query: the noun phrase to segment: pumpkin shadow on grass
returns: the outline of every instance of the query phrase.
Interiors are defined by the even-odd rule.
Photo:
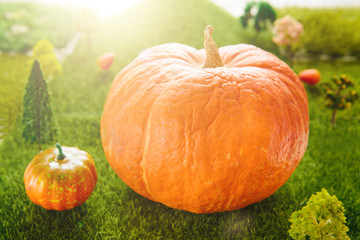
[[[287,231],[289,227],[288,217],[292,214],[288,212],[286,198],[287,190],[280,190],[268,198],[258,203],[255,203],[245,208],[233,211],[207,214],[197,214],[171,208],[159,203],[154,202],[136,193],[132,189],[128,188],[127,193],[127,201],[130,206],[131,215],[137,218],[142,218],[142,225],[139,227],[146,232],[155,230],[165,233],[179,233],[183,234],[182,238],[186,239],[190,239],[194,236],[199,235],[206,239],[210,239],[216,237],[223,239],[250,239],[262,233],[265,239],[268,233],[274,233],[282,239],[288,239]],[[177,236],[168,236],[169,238]]]
[[[218,227],[218,217],[224,213],[206,214],[197,214],[168,207],[160,203],[152,201],[138,194],[129,188],[128,187],[126,203],[128,204],[127,208],[129,212],[127,215],[133,217],[134,221],[128,218],[129,222],[138,222],[136,237],[140,239],[152,236],[152,238],[160,237],[166,239],[171,239],[175,238],[180,239],[194,239],[194,236],[200,236],[204,239],[212,239],[217,234],[214,225]]]
[[[288,219],[287,214],[283,212],[287,209],[281,209],[282,204],[287,204],[282,202],[282,198],[276,194],[273,194],[272,196],[257,203],[252,204],[244,208],[224,213],[221,217],[219,229],[219,235],[225,239],[252,239],[255,237],[262,237],[265,239],[269,233],[276,235],[280,239],[287,239]]]
[[[269,197],[257,203],[252,204],[244,209],[249,214],[249,218],[251,222],[248,228],[248,233],[252,232],[252,237],[256,236],[260,236],[265,240],[269,234],[276,236],[280,239],[288,239],[289,237],[287,232],[290,226],[290,222],[288,220],[292,212],[291,208],[292,202],[290,197],[290,193],[288,187],[283,186],[272,195]],[[254,227],[251,226],[256,226],[256,230]],[[237,211],[243,211],[241,209]]]
[[[69,210],[60,211],[52,210],[47,210],[41,207],[34,204],[31,210],[33,215],[37,218],[32,220],[37,229],[41,229],[45,233],[49,233],[54,231],[65,232],[71,230],[69,229],[81,228],[83,219],[85,219],[88,214],[88,209],[87,209],[86,203]]]

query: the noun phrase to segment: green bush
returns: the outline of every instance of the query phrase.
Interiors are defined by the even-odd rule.
[[[289,220],[292,224],[288,232],[293,239],[302,240],[308,239],[312,240],[327,239],[335,239],[350,240],[346,233],[350,229],[345,225],[346,219],[344,212],[345,210],[341,201],[340,202],[335,195],[331,196],[324,187],[320,192],[312,195],[305,206],[301,210],[293,212]]]
[[[47,81],[50,81],[55,77],[62,74],[63,70],[61,65],[56,56],[54,52],[53,46],[51,42],[47,39],[43,39],[43,40],[38,41],[33,48],[33,52],[31,61],[33,62],[33,61],[37,59],[41,62],[42,68],[44,72],[44,75]]]
[[[293,7],[295,8],[288,8],[278,9],[278,16],[281,17],[287,14],[290,15],[303,24],[304,28],[304,32],[298,45],[298,48],[304,48],[308,53],[316,55],[321,54],[327,54],[331,56],[355,55],[360,57],[360,32],[357,30],[360,29],[360,8],[322,8],[318,9],[300,8]]]

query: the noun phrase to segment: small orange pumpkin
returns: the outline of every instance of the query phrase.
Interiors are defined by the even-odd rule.
[[[111,66],[115,58],[115,54],[112,52],[107,52],[99,57],[97,62],[100,69],[105,70],[109,69]]]
[[[283,62],[273,55],[251,45],[242,44],[223,47],[218,50],[211,37],[212,27],[208,26],[205,31],[205,50],[198,50],[182,44],[170,43],[147,49],[117,75],[107,97],[101,122],[101,134],[103,146],[108,162],[123,181],[136,192],[154,201],[162,203],[170,207],[197,213],[208,213],[234,210],[262,200],[268,197],[283,185],[298,165],[307,147],[309,126],[308,103],[305,90],[297,75]]]
[[[64,210],[71,209],[85,202],[91,194],[97,182],[97,174],[93,159],[89,154],[74,147],[61,147],[58,143],[56,148],[48,149],[36,155],[27,167],[24,176],[24,180],[26,192],[31,201],[49,210],[56,210],[60,211]]]
[[[321,76],[319,70],[315,69],[305,69],[299,73],[299,78],[304,82],[310,85],[315,85],[320,82]]]

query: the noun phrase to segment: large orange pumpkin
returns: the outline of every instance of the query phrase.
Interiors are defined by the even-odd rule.
[[[109,92],[101,121],[101,132],[103,147],[109,163],[122,180],[136,192],[154,201],[162,203],[170,207],[197,213],[209,213],[238,209],[267,198],[286,182],[299,163],[307,147],[309,123],[307,98],[303,85],[296,75],[287,65],[272,54],[251,45],[242,44],[223,47],[218,50],[211,37],[212,29],[209,25],[205,31],[205,50],[197,50],[188,46],[174,43],[166,44],[147,49],[117,75]]]

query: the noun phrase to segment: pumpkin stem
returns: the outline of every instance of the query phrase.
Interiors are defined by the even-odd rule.
[[[207,25],[204,31],[204,46],[206,53],[206,57],[205,66],[204,64],[203,68],[213,68],[220,67],[224,66],[220,57],[217,46],[212,37],[213,28],[211,25]]]
[[[60,144],[58,143],[57,143],[54,145],[58,148],[59,152],[59,155],[57,156],[57,160],[62,160],[66,157],[62,150],[62,148]]]

